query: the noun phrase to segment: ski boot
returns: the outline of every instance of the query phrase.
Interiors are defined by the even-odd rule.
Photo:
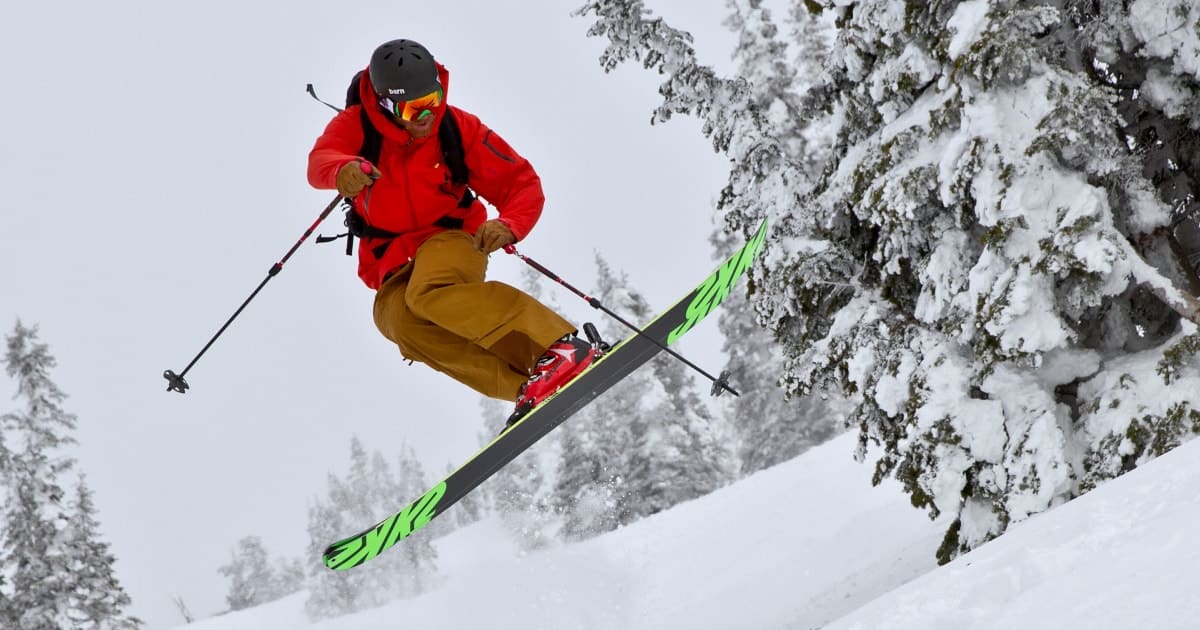
[[[597,330],[593,324],[585,323],[583,327],[587,340],[580,339],[573,333],[563,337],[551,345],[535,364],[532,375],[521,387],[518,393],[515,409],[506,421],[505,431],[533,409],[555,394],[564,386],[590,366],[609,349],[609,345],[601,339]]]

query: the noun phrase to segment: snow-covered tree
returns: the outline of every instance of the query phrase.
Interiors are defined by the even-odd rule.
[[[410,597],[422,593],[435,585],[438,578],[436,549],[431,545],[432,537],[418,532],[390,551],[396,560],[390,568],[400,580],[399,597]],[[403,444],[397,462],[397,472],[392,485],[396,493],[381,498],[380,509],[380,518],[399,509],[403,501],[413,500],[426,492],[432,485],[417,458],[416,451],[409,445]]]
[[[558,534],[566,540],[580,540],[611,530],[632,521],[632,505],[634,498],[625,484],[626,458],[632,451],[620,449],[620,444],[632,444],[632,424],[623,428],[613,422],[622,415],[622,411],[633,411],[632,400],[621,395],[638,392],[640,382],[632,381],[618,385],[579,412],[570,429],[565,432],[562,455],[557,469],[552,499],[554,507],[562,514],[563,524]],[[605,420],[607,429],[597,424]],[[627,421],[632,417],[624,416]]]
[[[704,495],[727,484],[734,478],[739,467],[734,452],[733,432],[726,423],[717,421],[698,393],[695,377],[687,366],[674,357],[662,353],[651,361],[651,376],[658,402],[634,420],[636,451],[638,455],[627,474],[629,491],[636,499],[632,505],[634,518],[645,517],[665,510],[675,505]]]
[[[90,490],[83,475],[80,475],[70,507],[72,518],[64,533],[68,546],[72,551],[69,573],[70,611],[73,627],[82,630],[135,630],[143,625],[140,619],[125,614],[124,610],[131,605],[131,600],[115,576],[115,559],[106,543],[100,537],[97,513]]]
[[[465,527],[479,520],[484,516],[487,505],[487,492],[482,488],[477,488],[458,501],[448,510],[421,529],[422,535],[426,535],[428,539],[435,540],[454,533],[458,528]],[[457,466],[453,463],[446,463],[442,475],[442,480],[454,473]]]
[[[639,370],[623,380],[578,412],[562,435],[563,442],[551,500],[564,519],[560,534],[565,540],[578,540],[609,531],[633,520],[635,498],[625,480],[636,457],[635,424],[644,421],[642,402],[652,388],[645,370]],[[651,315],[646,301],[638,297],[630,300],[628,278],[618,278],[604,259],[597,255],[597,289],[592,295],[607,307],[632,322],[648,321]],[[600,325],[602,337],[609,340],[621,339],[629,333],[615,322],[607,320]]]
[[[272,590],[278,599],[304,590],[306,583],[306,576],[305,563],[299,558],[276,558],[273,562],[274,567],[272,585]]]
[[[844,414],[838,407],[841,397],[825,392],[789,397],[781,386],[784,373],[782,345],[762,322],[743,284],[722,305],[717,320],[726,340],[724,348],[729,358],[726,368],[738,383],[742,395],[731,401],[732,425],[738,428],[738,451],[743,473],[752,473],[793,457],[833,436],[843,424]],[[776,141],[792,162],[802,166],[807,179],[814,180],[828,154],[829,139],[822,136],[822,130],[807,129],[800,114],[802,107],[801,94],[819,75],[821,62],[827,52],[826,36],[815,18],[797,2],[791,7],[791,42],[784,38],[761,0],[729,0],[730,15],[725,24],[739,36],[733,58],[750,97],[750,106],[765,113],[763,132]],[[718,228],[711,239],[719,259],[725,259],[744,243],[740,237]]]
[[[54,630],[71,626],[72,564],[75,554],[65,533],[72,517],[60,479],[74,466],[74,460],[63,453],[62,448],[75,442],[70,434],[76,426],[76,418],[61,407],[66,396],[51,379],[49,372],[57,364],[46,345],[38,342],[36,328],[28,328],[18,322],[12,334],[7,337],[6,371],[17,383],[17,398],[24,401],[24,409],[0,416],[0,426],[12,451],[3,473],[8,495],[4,511],[3,548],[0,552],[0,567],[13,586],[8,598],[7,626],[27,630]]]
[[[820,73],[820,65],[827,52],[826,36],[816,20],[797,2],[793,4],[789,20],[791,26],[790,39],[785,37],[762,0],[726,0],[730,13],[724,24],[739,37],[731,58],[737,63],[737,75],[748,94],[748,106],[762,115],[763,131],[776,142],[792,161],[806,166],[810,176],[818,174],[828,149],[829,142],[820,131],[807,129],[801,116],[803,92]]]
[[[358,571],[330,571],[320,560],[325,549],[332,542],[359,530],[350,528],[364,528],[370,524],[353,522],[330,500],[317,500],[309,507],[308,526],[309,543],[306,556],[312,560],[308,568],[307,590],[308,594],[305,603],[306,614],[312,620],[327,619],[352,613],[359,609],[359,588]],[[342,482],[334,475],[330,473],[328,481],[331,490]]]
[[[606,69],[632,58],[665,75],[655,122],[680,112],[697,115],[716,149],[732,158],[730,181],[720,203],[728,232],[748,233],[764,216],[772,218],[772,237],[752,274],[758,308],[786,346],[788,387],[794,395],[835,388],[852,397],[863,449],[877,443],[876,479],[899,478],[917,507],[954,516],[938,557],[944,561],[1003,532],[1010,524],[1051,507],[1199,432],[1196,324],[1200,303],[1177,287],[1186,286],[1185,262],[1172,247],[1172,211],[1194,208],[1198,118],[1197,7],[1193,2],[980,0],[922,3],[887,0],[809,0],[803,5],[835,30],[822,73],[802,94],[799,118],[807,137],[829,137],[830,150],[817,180],[808,162],[779,140],[744,78],[724,79],[696,62],[689,36],[650,16],[640,0],[594,0],[578,11],[596,20],[589,32],[610,40],[601,62]]]
[[[546,486],[548,482],[541,451],[535,447],[519,455],[494,476],[487,484],[494,503],[494,510],[500,517],[503,524],[520,548],[527,551],[545,547],[549,541],[547,531],[552,528],[556,518],[555,510],[548,504]]]
[[[558,526],[559,514],[551,498],[554,481],[554,465],[562,451],[563,435],[562,431],[554,431],[541,439],[537,444],[519,455],[464,499],[462,517],[468,522],[474,522],[490,511],[494,511],[521,550],[529,551],[545,547],[553,540],[553,532]],[[512,403],[491,399],[480,399],[480,409],[484,424],[478,439],[481,446],[488,444],[498,435],[513,408]],[[544,290],[549,280],[531,267],[522,267],[522,289],[557,312],[563,312],[555,292]]]
[[[49,376],[56,363],[46,344],[38,342],[37,327],[27,327],[18,322],[8,339],[4,361],[6,373],[16,381],[17,399],[24,401],[24,409],[0,416],[0,477],[6,490],[0,560],[0,587],[10,582],[12,590],[0,589],[0,626],[25,629],[76,628],[91,630],[135,630],[143,622],[123,612],[131,601],[115,577],[114,560],[107,543],[101,539],[93,495],[82,474],[69,498],[62,486],[63,477],[75,467],[75,460],[64,452],[73,443],[77,419],[61,407],[67,397]]]
[[[428,490],[429,483],[410,447],[402,445],[397,472],[393,471],[386,458],[379,452],[368,453],[358,438],[352,438],[350,453],[350,469],[344,479],[330,474],[328,501],[316,501],[309,515],[310,557],[320,558],[327,544],[379,522],[401,508],[405,500],[412,500]],[[431,585],[437,576],[436,552],[424,531],[417,533],[378,557],[352,571],[332,571],[316,560],[309,569],[307,613],[314,620],[338,616],[380,606],[396,599],[417,595]]]
[[[448,515],[453,523],[452,530],[467,526],[476,523],[486,516],[489,509],[488,493],[478,488],[459,500],[453,507],[453,513]],[[447,464],[443,477],[447,477],[456,470],[458,466],[454,464]]]
[[[550,530],[554,529],[557,514],[548,501],[551,467],[546,464],[547,459],[554,459],[562,446],[556,431],[545,437],[534,446],[519,455],[479,487],[489,504],[520,549],[528,551],[545,547],[551,540]],[[513,410],[510,403],[489,399],[481,401],[481,410],[485,423],[480,442],[486,444],[496,437],[495,423],[498,419],[502,421]]]
[[[308,594],[305,603],[305,611],[311,622],[346,615],[367,608],[361,601],[363,589],[367,586],[356,571],[342,572],[329,570],[320,560],[314,560],[309,567],[307,586]],[[333,504],[318,500],[309,508],[309,538],[308,557],[319,559],[329,543],[356,531],[364,525],[346,518],[344,513]],[[331,487],[342,482],[330,474],[329,483]]]
[[[304,588],[305,574],[303,563],[295,559],[271,558],[260,536],[249,536],[238,541],[229,563],[218,568],[218,572],[230,580],[226,601],[231,611],[241,610],[261,605],[300,591]]]
[[[735,466],[729,437],[721,432],[697,393],[694,381],[680,362],[669,356],[661,356],[623,380],[578,413],[565,435],[553,500],[565,516],[561,534],[568,539],[578,539],[608,531],[720,487],[732,478]],[[596,298],[630,322],[647,322],[654,316],[648,301],[632,288],[626,274],[618,274],[598,255]],[[618,339],[630,333],[610,322],[605,333],[607,339]]]
[[[833,437],[843,429],[847,407],[844,399],[836,393],[817,391],[804,395],[789,396],[782,386],[784,375],[784,350],[771,331],[758,320],[760,316],[744,287],[738,286],[722,304],[718,316],[718,326],[725,338],[723,347],[728,357],[726,368],[740,395],[727,402],[731,418],[729,424],[736,428],[738,458],[742,474],[747,475],[790,459]],[[719,258],[725,259],[744,243],[738,238],[718,230],[711,238]]]
[[[282,595],[274,592],[275,577],[268,553],[261,538],[257,536],[249,536],[238,541],[230,562],[218,568],[218,573],[230,580],[226,602],[232,612],[257,606],[272,601]]]
[[[460,528],[470,525],[482,519],[492,510],[493,500],[491,488],[488,483],[484,483],[452,506],[451,510],[435,519],[428,527],[435,528],[434,539]],[[496,437],[508,415],[512,410],[512,404],[507,402],[481,396],[479,400],[481,422],[482,426],[477,437],[478,443],[481,447],[489,443]],[[447,477],[461,465],[461,461],[447,463],[444,470],[443,478]],[[503,474],[506,469],[502,469],[497,475]]]

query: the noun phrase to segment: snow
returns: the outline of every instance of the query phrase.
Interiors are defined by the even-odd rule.
[[[1081,398],[1095,400],[1096,410],[1089,415],[1083,438],[1092,443],[1097,443],[1112,436],[1125,436],[1132,422],[1139,419],[1168,416],[1172,408],[1187,403],[1196,391],[1200,391],[1200,375],[1193,366],[1179,370],[1172,378],[1170,384],[1164,384],[1157,367],[1164,357],[1164,352],[1186,337],[1197,333],[1197,326],[1185,321],[1176,337],[1159,348],[1155,348],[1108,361],[1091,379],[1080,387]],[[1124,397],[1132,387],[1146,393],[1132,401]],[[1133,454],[1130,443],[1126,439],[1121,454],[1127,456]]]
[[[1157,630],[1195,628],[1200,607],[1200,592],[1194,586],[1200,571],[1200,541],[1190,531],[1200,514],[1200,445],[1194,441],[1074,501],[1012,527],[1004,536],[887,594],[826,628],[832,630],[887,628],[895,630],[1050,628],[1153,628]]]
[[[1186,73],[1200,79],[1200,39],[1197,35],[1200,18],[1200,7],[1192,0],[1137,0],[1130,8],[1130,25],[1138,38],[1146,43],[1141,53],[1147,56],[1171,59],[1179,72]]]
[[[437,541],[442,586],[416,598],[313,625],[328,630],[392,629],[401,619],[406,627],[485,628],[496,630],[571,629],[756,628],[813,627],[827,623],[931,568],[945,522],[933,522],[913,508],[894,481],[873,489],[869,482],[871,469],[853,461],[854,435],[845,435],[800,457],[691,502],[606,535],[583,542],[522,554],[497,519],[487,519]],[[304,593],[261,608],[231,614],[190,626],[188,630],[237,630],[308,627],[303,617]]]
[[[1193,105],[1191,96],[1180,77],[1167,74],[1156,68],[1151,68],[1141,86],[1142,92],[1148,100],[1171,117],[1184,118],[1189,114]]]
[[[1200,612],[1200,542],[1189,526],[1200,521],[1200,441],[1191,442],[1074,501],[1012,526],[1005,535],[938,568],[932,559],[946,522],[932,522],[912,507],[893,481],[871,489],[869,468],[851,461],[856,436],[848,434],[738,483],[625,528],[588,541],[522,554],[496,519],[486,520],[437,541],[443,583],[433,592],[376,609],[311,625],[324,630],[372,630],[397,627],[486,628],[496,630],[647,629],[886,629],[1194,628]],[[198,622],[188,630],[305,629],[302,593],[268,605]]]
[[[955,33],[948,46],[947,53],[951,59],[956,59],[967,50],[979,37],[983,30],[987,25],[987,18],[988,4],[987,0],[970,0],[965,2],[961,2],[947,24]]]
[[[904,355],[899,365],[895,367],[894,371],[886,373],[880,376],[876,386],[875,400],[882,410],[891,416],[897,416],[901,414],[911,395],[910,391],[914,373],[916,369],[915,358],[911,355]]]

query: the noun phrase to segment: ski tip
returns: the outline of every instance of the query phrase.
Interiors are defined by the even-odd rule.
[[[354,561],[354,556],[359,554],[362,548],[361,537],[357,536],[331,544],[325,549],[322,555],[322,560],[325,566],[332,570],[346,570],[357,566],[361,561]]]

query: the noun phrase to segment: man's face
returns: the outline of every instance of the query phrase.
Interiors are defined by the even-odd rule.
[[[396,117],[394,121],[414,138],[423,138],[428,136],[433,132],[435,116],[431,114],[424,117],[419,120],[411,121],[406,121]]]
[[[434,113],[441,105],[444,94],[442,89],[439,87],[430,93],[408,100],[393,100],[398,97],[380,95],[379,103],[381,108],[392,115],[396,123],[415,138],[422,138],[428,136],[433,130],[433,123],[436,117]]]

